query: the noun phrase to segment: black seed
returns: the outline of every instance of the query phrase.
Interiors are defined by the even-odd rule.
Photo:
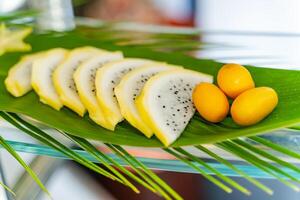
[[[167,123],[165,124],[168,126],[171,124]]]
[[[175,121],[172,121],[172,123],[175,123]]]
[[[171,114],[174,116],[175,116],[175,114]]]
[[[178,91],[175,91],[174,94],[177,95],[178,93]]]
[[[111,83],[115,83],[112,79]]]
[[[176,131],[175,127],[173,130],[174,131]]]
[[[164,105],[161,107],[165,108],[167,106]]]
[[[184,125],[186,122],[187,121],[183,121]]]
[[[158,99],[159,98],[162,96],[158,95]]]
[[[181,109],[177,109],[178,113],[180,110]]]
[[[186,115],[182,115],[185,117],[186,117]]]

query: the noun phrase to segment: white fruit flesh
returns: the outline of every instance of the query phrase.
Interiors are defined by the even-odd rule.
[[[180,69],[178,70],[163,72],[151,78],[145,85],[141,94],[138,98],[136,102],[139,112],[147,122],[148,126],[150,126],[159,140],[166,146],[168,146],[176,140],[181,134],[194,114],[195,110],[192,101],[192,91],[196,84],[203,82],[207,82],[212,83],[213,77],[209,75],[189,70]]]
[[[38,95],[40,97],[40,101],[52,107],[57,110],[61,110],[60,109],[63,105],[54,87],[52,79],[53,73],[53,72],[58,65],[64,60],[67,54],[67,50],[59,48],[58,48],[47,51],[41,57],[37,58],[33,63],[32,70],[31,84],[34,90]]]
[[[149,64],[149,65],[136,69],[130,72],[123,77],[120,82],[115,89],[115,94],[120,107],[121,113],[126,120],[133,126],[139,130],[149,138],[153,135],[153,133],[149,126],[143,120],[139,114],[135,104],[135,99],[140,93],[144,85],[149,78],[160,72],[174,69],[174,67],[170,65],[164,64]]]
[[[31,81],[31,76],[33,61],[40,56],[41,56],[42,53],[37,53],[35,54],[27,55],[21,58],[21,60],[17,63],[9,70],[7,78],[5,80],[5,84],[7,89],[13,96],[18,97],[22,96],[31,90],[32,90]]]
[[[86,111],[86,109],[81,101],[77,92],[73,78],[73,74],[80,64],[93,56],[105,51],[92,47],[81,47],[73,50],[69,52],[66,58],[55,70],[53,76],[53,80],[55,88],[63,104],[77,113],[82,117]]]
[[[134,69],[135,69],[144,65],[151,62],[150,60],[134,58],[126,58],[120,61],[116,61],[106,64],[101,68],[97,70],[95,83],[96,85],[96,89],[97,99],[107,119],[114,126],[119,122],[123,120],[123,117],[120,110],[117,100],[115,96],[114,89],[119,83],[123,76]]]
[[[76,70],[73,76],[78,93],[81,101],[88,111],[91,119],[98,124],[103,127],[110,130],[114,130],[114,126],[106,119],[102,110],[97,100],[96,95],[95,81],[96,71],[100,68],[105,64],[112,61],[120,60],[124,57],[121,52],[115,52],[113,53],[101,53],[89,59],[80,65]]]

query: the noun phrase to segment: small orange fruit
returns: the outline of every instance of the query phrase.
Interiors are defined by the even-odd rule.
[[[234,122],[242,126],[246,126],[253,125],[259,122],[271,113],[278,104],[278,97],[276,92],[274,89],[267,87],[257,87],[259,88],[254,88],[246,91],[239,95],[233,102],[231,109],[231,115]]]
[[[199,83],[195,88],[192,96],[193,102],[197,110],[201,116],[205,119],[210,122],[216,123],[222,121],[227,115],[229,111],[229,103],[227,98],[223,92],[215,85],[210,83]]]
[[[238,95],[247,90],[250,89],[254,88],[255,86],[254,82],[250,73],[246,68],[241,65],[237,64],[225,64],[219,71],[217,77],[217,81],[218,85],[227,96],[233,99],[235,99]]]

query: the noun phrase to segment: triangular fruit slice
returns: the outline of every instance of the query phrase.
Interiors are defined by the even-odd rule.
[[[181,134],[194,114],[195,110],[192,101],[192,92],[197,83],[206,82],[212,83],[213,77],[209,75],[189,70],[179,69],[160,73],[150,79],[145,85],[140,96],[138,98],[136,102],[139,112],[143,117],[143,119],[147,119],[147,123],[151,128],[158,139],[166,146],[168,146],[176,140]]]
[[[5,24],[1,22],[0,27],[0,56],[5,53],[8,52],[13,52],[30,51],[31,49],[31,45],[24,42],[23,40],[32,32],[32,28],[30,27],[19,29],[9,30],[11,29],[6,28]]]
[[[81,47],[73,50],[69,52],[66,58],[55,70],[53,74],[53,80],[55,88],[63,104],[77,113],[82,117],[86,111],[86,109],[80,100],[79,96],[77,92],[73,78],[73,73],[78,67],[81,63],[95,55],[105,51],[92,47]]]
[[[146,64],[151,62],[150,60],[134,58],[126,58],[119,61],[115,61],[104,65],[104,66],[97,71],[95,85],[96,83],[96,89],[97,99],[105,115],[107,120],[114,126],[119,122],[123,120],[119,106],[114,92],[114,88],[118,85],[122,77],[126,74],[134,69],[142,66]]]
[[[143,120],[139,114],[135,102],[136,98],[140,93],[144,85],[149,78],[160,72],[174,69],[175,67],[170,65],[161,63],[162,64],[150,64],[146,66],[136,69],[126,74],[121,80],[119,84],[115,89],[115,94],[120,107],[121,113],[126,120],[133,126],[139,130],[143,133],[149,138],[154,134],[148,125]]]
[[[46,52],[40,57],[35,60],[32,67],[32,71],[31,84],[34,90],[38,95],[40,98],[41,102],[51,106],[52,107],[57,110],[61,110],[60,109],[63,105],[54,87],[52,79],[53,73],[53,72],[58,65],[64,60],[66,56],[68,51],[64,49],[60,48],[56,48]]]
[[[5,84],[7,89],[13,96],[18,97],[22,96],[31,90],[32,90],[31,82],[31,78],[32,66],[35,59],[36,59],[43,54],[41,53],[37,53],[35,54],[27,55],[22,57],[19,62],[14,65],[14,66],[10,68],[7,78],[5,80]]]
[[[113,52],[111,53],[101,53],[89,59],[80,65],[76,70],[73,76],[78,93],[81,101],[88,111],[91,119],[98,124],[103,127],[110,130],[114,130],[114,126],[106,119],[102,110],[97,100],[96,96],[96,92],[95,81],[96,71],[100,68],[106,63],[113,61],[120,60],[123,58],[123,54],[120,52]]]

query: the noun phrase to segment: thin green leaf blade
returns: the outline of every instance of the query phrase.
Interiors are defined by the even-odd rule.
[[[174,149],[180,153],[181,153],[189,158],[193,161],[196,162],[212,172],[218,177],[225,182],[243,193],[247,195],[250,195],[251,193],[249,190],[242,186],[232,179],[226,176],[225,176],[217,170],[206,163],[199,158],[190,153],[179,147],[175,148]]]
[[[114,147],[118,149],[120,151],[125,155],[127,156],[142,169],[155,181],[161,186],[162,186],[164,190],[165,190],[176,199],[179,200],[183,198],[167,184],[157,175],[143,164],[143,163],[139,161],[134,157],[130,155],[127,151],[120,146],[114,145]]]
[[[248,138],[256,142],[266,146],[269,147],[269,148],[281,153],[289,156],[300,160],[300,154],[297,153],[292,151],[291,150],[279,145],[265,139],[261,137],[255,136],[250,137]]]
[[[70,139],[79,145],[85,150],[92,155],[101,163],[108,169],[113,173],[119,178],[123,181],[124,184],[131,188],[134,192],[139,193],[139,190],[130,182],[120,173],[106,161],[106,160],[93,145],[89,143],[85,140],[77,137],[67,135]]]
[[[128,170],[113,159],[108,156],[104,153],[100,152],[102,151],[97,151],[97,149],[92,150],[97,152],[99,154],[105,159],[109,162],[113,164],[113,165],[125,174],[134,180],[138,183],[140,184],[151,191],[155,192],[155,189],[147,183],[145,182],[141,179],[132,173]],[[90,145],[91,149],[91,150],[95,147],[87,141],[83,139],[80,140],[83,141]],[[71,136],[74,137],[76,136]],[[76,138],[79,139],[81,138]]]
[[[0,145],[4,147],[19,163],[33,179],[46,194],[51,198],[51,196],[48,190],[47,189],[36,174],[23,160],[9,144],[5,142],[5,141],[0,135]],[[8,191],[9,191],[14,194],[9,188],[8,187]],[[7,187],[4,188],[7,189]]]
[[[164,149],[165,151],[174,156],[194,169],[199,172],[206,178],[217,186],[221,189],[228,193],[231,193],[232,191],[233,190],[221,182],[219,180],[208,174],[203,170],[191,162],[190,162],[186,159],[174,151],[173,151],[170,149]]]
[[[231,143],[225,142],[221,143],[218,143],[218,146],[225,150],[230,152],[246,161],[255,166],[258,168],[274,177],[281,182],[292,189],[297,192],[300,190],[299,187],[292,183],[284,179],[280,176],[277,174],[281,174],[281,170],[277,168],[274,169],[274,168],[275,167],[270,164],[259,159],[248,152],[246,152],[240,148]]]
[[[18,117],[17,115],[13,114],[8,115],[8,114],[1,112],[0,111],[0,116],[1,116],[10,123],[31,136],[45,144],[64,154],[73,160],[85,166],[94,171],[107,177],[122,183],[122,181],[110,173],[106,171],[101,168],[75,152],[71,150],[41,130]],[[29,129],[24,128],[22,125],[24,125]],[[19,123],[23,124],[21,125]]]
[[[255,147],[244,141],[243,140],[235,139],[233,142],[257,154],[268,159],[277,163],[278,164],[291,169],[298,173],[300,173],[300,168],[285,161],[279,158],[274,156],[267,152]]]
[[[156,192],[166,199],[171,200],[171,198],[160,186],[160,185],[155,182],[151,179],[152,177],[152,175],[150,175],[139,169],[138,165],[132,158],[134,157],[124,155],[120,150],[113,145],[107,144],[106,144],[112,151],[130,165],[132,169],[148,183],[154,188],[154,191],[152,192]]]
[[[262,183],[255,179],[251,177],[247,174],[241,170],[236,167],[228,161],[222,158],[213,152],[201,145],[197,145],[199,146],[194,146],[198,149],[206,153],[210,156],[234,171],[235,172],[240,175],[247,180],[259,188],[267,193],[267,194],[272,195],[273,193],[273,191],[268,187],[262,184]]]

